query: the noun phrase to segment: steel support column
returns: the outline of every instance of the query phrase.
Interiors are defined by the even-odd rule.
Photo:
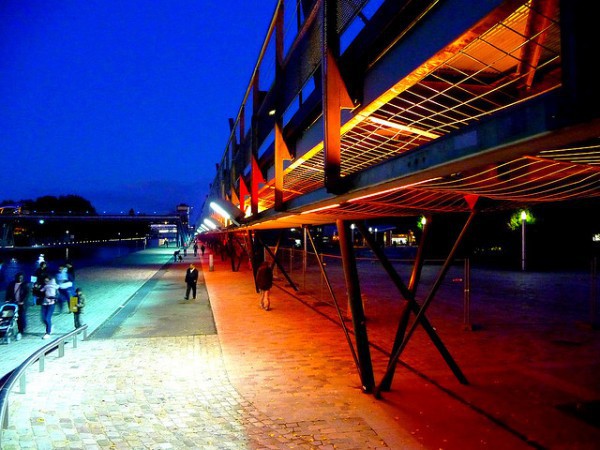
[[[372,363],[369,346],[366,324],[366,319],[363,307],[357,268],[348,223],[338,219],[336,223],[338,231],[341,254],[347,293],[352,315],[352,320],[354,328],[357,351],[362,383],[362,388],[364,392],[371,392],[375,385]]]
[[[259,187],[259,183],[264,183],[265,180],[256,157],[253,154],[251,157],[251,191],[250,195],[251,199],[251,210],[253,215],[259,214],[258,213]]]
[[[275,158],[274,162],[275,180],[274,200],[275,202],[274,209],[281,212],[283,203],[284,169],[284,161],[292,159],[289,149],[284,139],[281,126],[281,120],[279,120],[275,125]]]
[[[442,268],[428,295],[421,306],[414,321],[397,350],[392,356],[390,362],[392,364],[396,364],[402,352],[405,348],[417,327],[422,320],[427,309],[430,305],[453,261],[455,255],[477,212],[473,209],[455,242],[453,247],[448,255]],[[383,387],[381,383],[376,387],[375,396],[378,397]],[[389,365],[383,379],[389,376],[391,369]],[[463,380],[459,379],[462,383],[467,384],[466,378]]]
[[[235,249],[233,244],[233,240],[232,233],[227,233],[227,252],[229,255],[231,262],[231,264],[232,272],[236,272],[237,270],[235,262]]]
[[[246,237],[250,251],[250,260],[253,273],[253,277],[256,281],[256,274],[258,266],[256,259],[256,254],[255,243],[253,237],[252,230],[247,230],[246,235]],[[258,293],[258,288],[257,291]]]
[[[357,355],[345,322],[334,291],[328,277],[323,263],[318,253],[316,246],[308,228],[309,227],[304,227],[306,236],[310,242],[317,259],[320,271],[325,281],[330,294],[334,302],[337,314],[347,342],[360,378],[362,381],[361,368]]]
[[[420,279],[424,262],[425,253],[425,249],[428,244],[429,236],[429,231],[431,227],[431,219],[429,216],[424,224],[422,233],[407,289],[409,293],[409,298],[415,299],[416,292]],[[412,309],[409,303],[407,303],[399,321],[392,349],[392,355],[396,352],[404,338]],[[390,390],[397,362],[390,358],[388,365],[388,371],[380,383],[382,390]]]
[[[338,0],[323,0],[323,37],[322,60],[322,99],[324,123],[324,175],[326,191],[334,193],[340,193],[344,191],[341,180],[341,139],[340,135],[341,121],[341,109],[354,107],[342,78],[336,61],[339,56],[340,49],[339,36],[337,32],[337,20]]]
[[[409,289],[403,282],[395,269],[379,245],[374,241],[364,225],[361,222],[357,227],[380,262],[384,269],[404,298],[407,302],[406,307],[402,314],[393,347],[392,354],[396,351],[402,341],[407,324],[410,311],[416,315],[419,311],[419,306],[415,299],[415,288]],[[421,325],[452,371],[460,382],[467,384],[467,380],[441,339],[425,315],[422,315],[420,321]],[[385,372],[390,375],[385,379],[380,382],[381,390],[389,390],[395,370],[396,362],[389,361],[388,365],[389,371]]]

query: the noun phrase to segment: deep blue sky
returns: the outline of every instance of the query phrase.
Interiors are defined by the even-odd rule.
[[[43,195],[80,195],[90,200],[99,212],[139,211],[149,213],[171,211],[181,202],[200,207],[216,172],[215,165],[223,154],[229,134],[228,118],[236,116],[276,4],[276,0],[247,1],[243,0],[0,0],[0,200],[34,199]]]

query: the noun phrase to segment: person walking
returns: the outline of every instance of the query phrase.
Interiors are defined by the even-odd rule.
[[[44,286],[46,277],[48,277],[48,269],[46,261],[41,261],[38,268],[35,270],[34,274],[35,280],[33,280],[33,288],[32,290],[33,294],[36,298],[36,304],[41,305],[43,301],[44,295],[41,290]]]
[[[73,265],[71,261],[69,260],[68,259],[65,263],[65,267],[67,268],[67,273],[69,277],[69,280],[74,283],[75,281],[75,270]]]
[[[58,293],[58,285],[54,278],[46,277],[44,286],[40,289],[44,296],[42,302],[41,315],[42,321],[45,325],[45,333],[42,339],[46,339],[50,338],[52,327],[52,316],[54,312],[56,300]]]
[[[69,306],[70,297],[74,294],[73,287],[73,283],[70,278],[68,272],[68,267],[60,265],[56,277],[56,281],[59,287],[58,292],[58,296],[57,300],[59,313],[61,314],[66,304],[67,313],[70,313]]]
[[[45,256],[43,253],[39,255],[37,260],[36,263],[37,267],[39,267],[43,261],[44,263],[45,261]]]
[[[193,299],[196,299],[197,286],[198,274],[198,270],[192,262],[186,271],[185,279],[186,285],[186,290],[185,299],[188,300],[191,291]]]
[[[6,289],[5,297],[5,301],[11,303],[16,304],[18,308],[18,313],[17,322],[18,332],[16,336],[16,340],[20,340],[25,331],[27,324],[26,309],[27,311],[27,301],[29,293],[29,287],[27,282],[25,281],[23,272],[19,272],[15,276],[14,280],[9,283]]]
[[[205,253],[205,249],[206,249],[203,243],[200,248],[202,257],[203,257]]]
[[[194,242],[193,248],[194,256],[195,257],[199,256],[198,255],[198,246],[197,242]]]
[[[77,298],[77,302],[73,310],[74,318],[74,325],[76,329],[82,326],[80,318],[81,315],[85,306],[85,302],[86,298],[80,287],[75,290],[75,297]]]
[[[257,271],[256,278],[256,285],[261,295],[260,300],[260,307],[266,311],[270,311],[270,291],[272,287],[273,281],[273,272],[271,267],[267,261],[263,261],[259,267]]]

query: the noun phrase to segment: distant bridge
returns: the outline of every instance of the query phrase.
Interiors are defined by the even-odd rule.
[[[0,221],[1,232],[0,237],[0,247],[12,246],[14,241],[13,234],[15,227],[19,225],[26,226],[45,223],[49,224],[56,223],[60,223],[71,224],[81,222],[102,224],[103,223],[130,223],[134,222],[139,223],[175,225],[177,229],[177,233],[180,238],[185,241],[189,239],[190,232],[188,224],[184,221],[181,215],[175,214],[168,215],[122,214],[104,214],[100,215],[86,214],[64,214],[42,213],[12,213],[10,214],[0,214]]]
[[[181,216],[177,215],[154,215],[138,214],[134,215],[124,214],[98,214],[94,215],[68,214],[38,213],[26,213],[24,214],[10,214],[0,215],[0,223],[11,222],[15,220],[31,220],[35,221],[44,220],[54,220],[63,221],[67,220],[74,221],[101,221],[105,220],[116,221],[120,220],[133,221],[137,220],[153,222],[159,222],[178,223],[182,221]]]

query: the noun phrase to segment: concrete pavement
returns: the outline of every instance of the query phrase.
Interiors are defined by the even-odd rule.
[[[138,449],[257,449],[261,448],[352,449],[382,448],[403,449],[513,449],[528,448],[593,449],[600,440],[599,428],[568,411],[568,404],[592,405],[600,396],[598,376],[600,346],[597,331],[573,323],[565,316],[563,325],[548,317],[540,321],[531,319],[537,312],[530,301],[521,306],[521,316],[508,323],[503,317],[514,313],[505,297],[499,305],[500,283],[475,305],[476,317],[486,326],[479,332],[464,332],[451,299],[428,314],[470,382],[466,387],[457,382],[424,334],[416,332],[399,367],[391,390],[380,401],[360,392],[360,380],[350,351],[331,308],[304,294],[286,290],[282,279],[273,290],[271,312],[260,309],[248,266],[232,273],[230,264],[215,257],[215,271],[209,271],[205,255],[201,282],[197,301],[184,301],[183,273],[192,256],[182,263],[173,263],[170,249],[147,249],[112,266],[84,269],[78,272],[78,282],[90,297],[84,320],[90,327],[90,339],[67,351],[64,358],[50,358],[43,373],[30,369],[27,394],[11,394],[11,424],[4,432],[2,448]],[[377,381],[385,369],[389,328],[376,309],[384,310],[382,291],[369,311],[369,332],[375,345],[372,351]],[[29,324],[34,334],[0,349],[0,370],[7,371],[43,343],[41,324],[34,317]],[[517,281],[530,290],[549,288],[543,277],[533,275]],[[55,333],[72,329],[72,316],[57,316]],[[375,297],[373,288],[365,283],[366,299]],[[375,274],[369,280],[378,284]]]

